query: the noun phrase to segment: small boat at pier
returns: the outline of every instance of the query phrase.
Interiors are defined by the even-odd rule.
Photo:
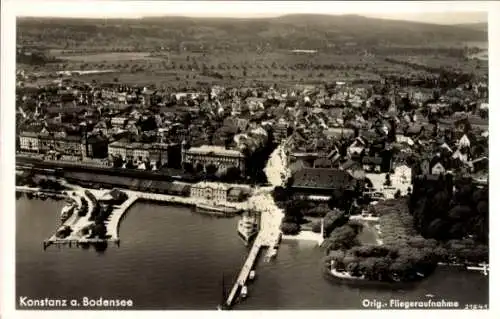
[[[241,298],[245,299],[248,295],[248,290],[247,286],[243,286],[240,294]]]
[[[256,274],[255,270],[251,270],[249,274],[249,280],[254,280],[256,275]]]
[[[477,265],[479,266],[467,266],[466,269],[469,270],[473,270],[480,271],[484,274],[483,275],[487,276],[489,271],[489,265],[484,263],[480,264]]]

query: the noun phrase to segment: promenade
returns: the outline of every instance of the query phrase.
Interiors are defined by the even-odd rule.
[[[169,195],[164,194],[150,193],[129,190],[123,189],[119,189],[130,196],[135,196],[139,199],[146,200],[179,204],[188,205],[194,206],[199,204],[202,205],[209,205],[214,203],[203,198],[186,197]],[[216,205],[222,206],[244,210],[247,210],[249,206],[246,202],[236,202],[222,201],[218,201]]]

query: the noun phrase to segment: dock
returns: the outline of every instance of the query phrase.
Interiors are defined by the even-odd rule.
[[[257,236],[241,270],[227,298],[226,303],[226,307],[231,307],[235,302],[242,287],[245,286],[248,280],[250,272],[254,269],[255,264],[262,249],[268,247],[268,254],[271,250],[275,254],[277,250],[275,243],[279,243],[279,233],[268,233],[261,230]]]
[[[264,248],[269,248],[266,255],[266,259],[270,261],[272,257],[270,256],[275,256],[282,236],[280,229],[281,220],[283,216],[283,212],[277,208],[270,194],[266,193],[258,195],[253,198],[252,204],[254,208],[261,212],[261,228],[257,236],[241,270],[226,300],[226,307],[230,308],[236,301],[241,288],[246,285],[250,272],[254,267],[260,252]]]

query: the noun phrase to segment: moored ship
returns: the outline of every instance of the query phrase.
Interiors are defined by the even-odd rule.
[[[255,212],[249,212],[244,214],[238,224],[238,232],[239,236],[243,239],[246,245],[250,243],[258,233],[259,229],[259,225],[258,216]]]
[[[201,204],[200,202],[200,204],[196,204],[196,211],[203,214],[207,214],[215,216],[224,217],[232,217],[236,215],[241,213],[241,210],[236,208],[218,205]]]

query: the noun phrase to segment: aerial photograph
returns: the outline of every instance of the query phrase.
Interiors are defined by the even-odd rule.
[[[315,4],[316,13],[276,12],[261,15],[227,14],[193,15],[152,9],[137,16],[22,15],[16,17],[15,118],[15,310],[272,310],[489,309],[489,255],[488,12],[462,12],[453,19],[445,13],[398,14],[330,13]]]

